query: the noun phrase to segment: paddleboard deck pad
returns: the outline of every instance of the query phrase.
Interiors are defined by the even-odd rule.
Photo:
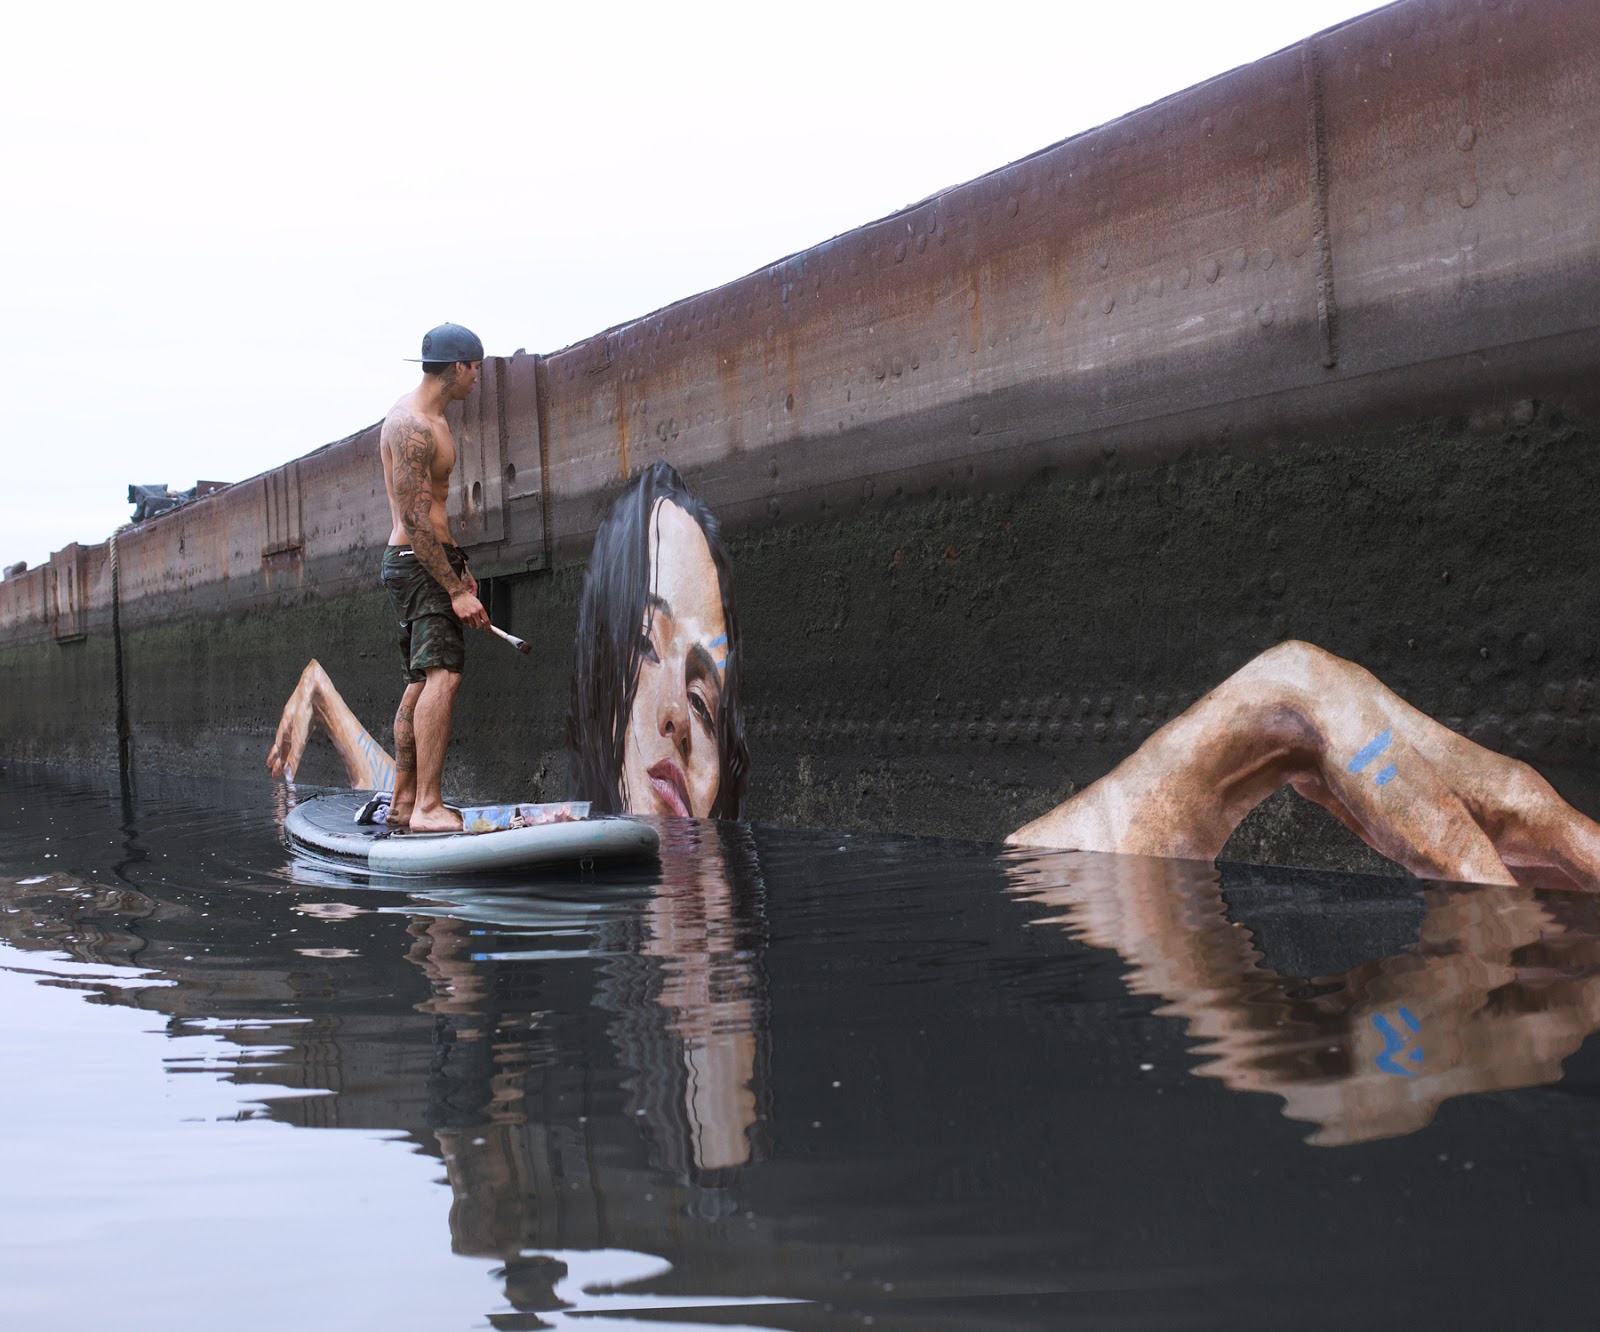
[[[387,793],[343,792],[311,797],[296,805],[287,815],[284,827],[291,847],[318,857],[379,874],[420,877],[509,870],[550,865],[583,865],[654,858],[659,848],[658,833],[649,825],[627,817],[591,816],[587,803],[525,804],[462,807],[464,832],[418,833],[391,831],[386,823]]]

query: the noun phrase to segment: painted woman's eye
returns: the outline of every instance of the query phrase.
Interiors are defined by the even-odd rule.
[[[698,691],[690,691],[689,698],[691,707],[708,732],[715,733],[716,727],[716,718],[704,697]]]
[[[639,651],[641,659],[659,665],[659,655],[648,632],[641,631],[639,638]]]

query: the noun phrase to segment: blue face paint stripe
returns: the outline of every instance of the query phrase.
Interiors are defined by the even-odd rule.
[[[708,640],[706,645],[709,649],[725,645],[727,641],[727,636],[725,633],[712,639]]]
[[[1421,1063],[1425,1056],[1421,1049],[1406,1051],[1406,1037],[1382,1014],[1375,1014],[1372,1018],[1373,1027],[1384,1039],[1385,1049],[1376,1056],[1375,1061],[1378,1068],[1393,1075],[1410,1078],[1417,1076],[1415,1072],[1395,1062],[1394,1055],[1404,1052],[1413,1063]],[[1398,1014],[1412,1030],[1420,1033],[1420,1023],[1408,1008],[1402,1007]]]
[[[1392,728],[1388,728],[1366,745],[1348,764],[1348,771],[1358,775],[1388,748],[1392,739]]]
[[[1384,768],[1376,775],[1375,780],[1376,784],[1380,787],[1387,785],[1397,774],[1397,769],[1395,765],[1391,763]]]

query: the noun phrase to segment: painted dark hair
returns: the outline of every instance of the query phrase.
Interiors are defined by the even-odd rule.
[[[567,733],[574,799],[590,801],[598,812],[623,812],[622,773],[627,725],[635,702],[641,658],[641,638],[652,559],[650,544],[651,518],[660,499],[675,504],[698,525],[717,572],[728,649],[717,728],[719,783],[711,817],[737,819],[743,815],[749,767],[742,706],[742,652],[730,559],[715,515],[668,463],[658,461],[639,473],[614,503],[598,530],[580,593],[575,661]]]

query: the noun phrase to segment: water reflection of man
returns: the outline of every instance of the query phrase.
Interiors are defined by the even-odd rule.
[[[1427,1126],[1444,1100],[1469,1093],[1539,1085],[1560,1080],[1563,1062],[1600,1026],[1600,899],[1589,893],[1543,891],[1514,885],[1434,886],[1423,890],[1427,911],[1415,946],[1327,978],[1284,977],[1266,965],[1250,934],[1229,920],[1217,871],[1201,862],[1026,850],[1012,853],[1005,864],[1015,892],[1060,912],[1037,923],[1061,925],[1082,941],[1118,952],[1128,964],[1130,989],[1165,999],[1163,1014],[1183,1018],[1205,1061],[1196,1071],[1236,1090],[1270,1092],[1284,1098],[1286,1116],[1316,1125],[1312,1143],[1335,1145],[1403,1135]]]

